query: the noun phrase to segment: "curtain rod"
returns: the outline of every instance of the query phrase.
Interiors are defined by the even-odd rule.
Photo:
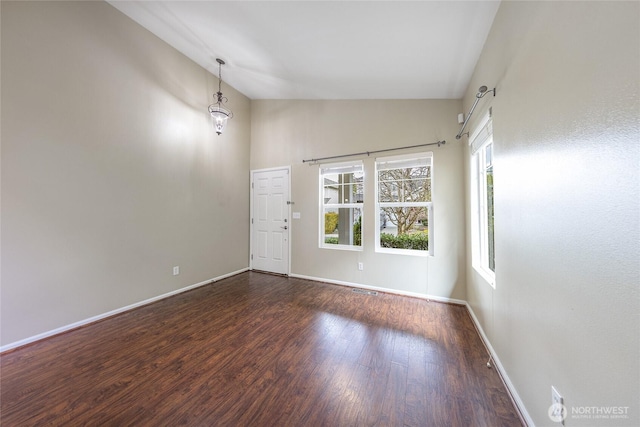
[[[495,98],[496,93],[496,89],[494,88],[491,90],[487,91],[487,86],[481,86],[478,91],[476,95],[475,100],[459,132],[456,136],[456,139],[460,139],[466,126],[474,111],[480,99],[484,97],[487,93],[492,92]],[[467,134],[468,137],[468,131]]]
[[[336,159],[340,158],[357,156],[364,155],[371,156],[369,155],[374,154],[392,151],[414,148],[421,147],[436,145],[439,147],[447,142],[444,140],[431,143],[427,143],[401,147],[370,151],[349,154],[332,156],[303,160],[303,163],[314,163],[326,160]]]

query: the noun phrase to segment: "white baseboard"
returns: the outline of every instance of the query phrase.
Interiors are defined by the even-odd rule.
[[[290,277],[339,285],[343,286],[359,288],[400,295],[413,297],[441,302],[467,306],[467,302],[463,300],[418,293],[398,290],[394,289],[371,286],[362,284],[336,280],[315,277],[295,274],[291,274]]]
[[[245,268],[210,279],[179,289],[129,305],[95,316],[42,333],[0,347],[0,353],[10,350],[41,340],[97,321],[140,307],[163,299],[184,292],[215,282],[219,281],[225,278],[239,274],[249,270]]]
[[[486,347],[490,353],[493,361],[493,366],[497,369],[527,425],[531,427],[535,425],[507,374],[475,314],[467,301],[443,297],[372,286],[356,283],[322,278],[295,274],[291,274],[290,277],[313,281],[322,282],[344,286],[372,290],[401,295],[466,306],[477,329]],[[248,271],[249,267],[238,270],[179,289],[95,316],[21,340],[0,347],[0,353],[10,350],[98,321],[163,299],[181,293]]]
[[[465,304],[469,312],[477,330],[479,333],[487,349],[490,353],[492,361],[493,361],[492,366],[497,369],[511,396],[526,424],[530,427],[536,427],[524,404],[517,392],[515,387],[511,381],[499,359],[474,312],[470,305],[466,302]]]

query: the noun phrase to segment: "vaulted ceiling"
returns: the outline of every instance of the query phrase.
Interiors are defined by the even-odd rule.
[[[499,6],[499,1],[159,1],[114,1],[110,4],[217,76],[218,70],[217,57],[227,62],[222,69],[223,81],[252,99],[457,99],[463,96]]]

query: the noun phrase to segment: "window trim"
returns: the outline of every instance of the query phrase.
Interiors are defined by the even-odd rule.
[[[470,160],[471,196],[471,213],[472,267],[494,290],[496,286],[496,276],[489,266],[488,223],[487,219],[488,211],[486,200],[487,196],[486,189],[486,148],[490,145],[494,148],[491,109],[482,119],[469,139],[469,144],[471,152]],[[494,240],[495,238],[495,225],[494,227]],[[494,261],[495,259],[495,246],[494,248]]]
[[[434,255],[433,208],[434,182],[433,152],[421,152],[416,153],[376,158],[374,162],[374,176],[375,183],[374,187],[375,195],[374,215],[375,227],[375,252],[409,256],[430,257]],[[381,207],[379,199],[379,163],[394,161],[425,159],[429,159],[431,187],[431,201],[427,202],[420,202],[408,203],[412,206],[427,207],[428,233],[428,250],[425,251],[412,249],[385,248],[380,245],[381,232],[380,225],[380,217]],[[383,202],[384,207],[406,207],[408,202]]]
[[[319,191],[318,201],[319,207],[319,220],[318,239],[319,249],[325,249],[356,251],[363,251],[364,243],[364,214],[365,208],[364,204],[365,174],[364,162],[361,160],[355,160],[353,161],[319,165],[319,179],[318,177]],[[356,209],[360,209],[361,227],[361,246],[340,244],[327,244],[325,241],[325,209],[328,207],[333,207],[337,209],[343,208]],[[363,202],[326,204],[324,201],[324,188],[325,190],[324,176],[329,174],[322,172],[331,169],[339,171],[352,169],[355,171],[360,170],[363,175],[362,185],[363,191]]]

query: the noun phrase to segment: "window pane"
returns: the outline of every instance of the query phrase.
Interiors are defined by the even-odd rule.
[[[412,168],[384,170],[378,172],[378,202],[426,202],[431,201],[431,167],[416,167]]]
[[[363,203],[363,175],[360,171],[359,173],[330,174],[323,176],[323,185],[324,189],[323,200],[324,204]]]
[[[426,207],[386,207],[380,209],[380,246],[384,248],[393,248],[419,250],[428,251],[428,212]]]
[[[326,244],[334,244],[358,246],[362,246],[361,232],[362,212],[360,208],[324,208],[324,229],[323,242]]]
[[[488,261],[488,266],[491,271],[495,272],[494,234],[494,213],[493,166],[489,165],[486,170],[486,181],[487,189],[486,187],[487,209],[487,227]],[[491,144],[487,148],[487,157],[489,157]]]
[[[401,179],[423,179],[431,177],[431,171],[429,166],[421,166],[423,167],[404,168],[394,169],[378,170],[378,177],[379,181],[393,181]]]

